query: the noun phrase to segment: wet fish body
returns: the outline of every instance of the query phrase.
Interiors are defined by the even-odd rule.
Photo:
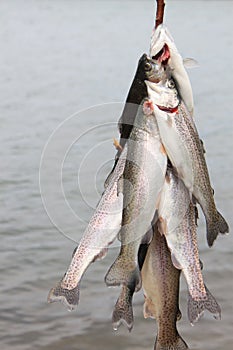
[[[159,218],[159,229],[160,233],[165,235],[168,246],[171,252],[172,262],[177,269],[181,269],[184,274],[188,287],[189,293],[188,310],[188,314],[191,324],[195,323],[199,318],[205,309],[213,313],[215,318],[220,316],[220,307],[214,298],[205,286],[203,279],[199,257],[197,239],[195,209],[190,197],[189,193],[182,180],[175,176],[172,169],[167,170],[166,178],[161,196],[158,212]]]
[[[212,246],[214,241],[217,237],[218,233],[226,234],[229,230],[227,223],[220,213],[217,211],[214,199],[208,171],[203,150],[203,146],[199,138],[199,136],[193,121],[188,112],[183,102],[179,103],[178,110],[173,113],[167,111],[163,111],[156,106],[157,93],[155,93],[154,84],[148,81],[146,81],[149,96],[153,102],[155,100],[154,111],[158,124],[161,139],[172,164],[175,167],[179,177],[183,180],[191,195],[193,195],[201,207],[205,216],[207,228],[207,239],[209,246]]]
[[[113,329],[116,330],[123,324],[130,332],[133,327],[134,318],[133,313],[132,301],[134,293],[134,290],[132,290],[126,285],[122,285],[120,294],[114,307],[112,317],[112,321]],[[138,251],[138,262],[139,270],[141,271],[146,255],[149,245],[153,236],[153,231],[152,226],[144,237]]]
[[[115,162],[113,168],[105,181],[105,187],[106,187],[111,177],[120,155],[121,151],[128,139],[133,128],[138,109],[143,99],[148,96],[147,87],[145,81],[151,74],[157,78],[158,80],[162,72],[157,66],[155,68],[154,61],[152,67],[152,61],[145,52],[139,59],[136,72],[131,85],[127,96],[122,114],[118,122],[118,126],[120,133],[120,137],[118,151],[115,158]],[[156,70],[154,73],[154,68]]]
[[[154,349],[157,350],[161,349],[166,350],[183,350],[188,348],[188,346],[180,336],[177,330],[176,323],[181,317],[181,313],[179,309],[179,288],[180,270],[177,270],[173,265],[171,259],[171,254],[169,250],[164,236],[158,232],[157,226],[155,226],[153,239],[148,249],[147,254],[142,269],[142,284],[145,298],[144,309],[144,318],[150,317],[156,319],[157,325],[157,335]]]
[[[133,291],[138,291],[141,287],[141,278],[137,262],[138,250],[143,236],[150,226],[156,210],[156,202],[163,185],[167,164],[167,158],[160,141],[157,124],[151,109],[151,105],[150,101],[145,100],[138,110],[134,126],[127,144],[128,148],[127,153],[127,159],[123,175],[123,207],[121,237],[121,248],[119,256],[110,268],[105,278],[105,282],[109,286],[124,284]]]
[[[81,278],[91,262],[104,257],[107,251],[107,247],[114,241],[120,229],[121,225],[123,202],[123,196],[119,193],[117,188],[119,178],[122,176],[125,164],[127,151],[127,144],[122,153],[108,185],[105,190],[89,223],[84,233],[79,245],[74,252],[71,262],[63,278],[55,287],[50,290],[48,297],[48,302],[54,302],[59,301],[63,303],[69,310],[73,310],[77,306],[79,299],[79,290]]]
[[[172,108],[176,107],[179,102],[177,91],[174,84],[173,80],[168,78],[167,73],[163,66],[159,63],[157,61],[153,60],[144,54],[139,61],[143,62],[145,64],[143,66],[145,71],[142,76],[147,79],[152,79],[150,80],[157,83],[155,85],[156,87],[158,103],[165,108]],[[122,324],[123,324],[127,327],[130,332],[133,326],[133,314],[132,303],[133,293],[130,286],[123,285],[120,295],[115,305],[112,318],[113,328],[116,329]],[[140,260],[139,264],[140,270],[142,265],[142,252],[148,244],[140,244],[139,254]],[[124,134],[124,129],[127,125],[122,123],[121,128],[122,134]],[[150,232],[149,237],[153,235]],[[148,238],[148,235],[148,234],[144,236]],[[127,113],[125,117],[127,120]],[[142,64],[141,67],[142,70]]]

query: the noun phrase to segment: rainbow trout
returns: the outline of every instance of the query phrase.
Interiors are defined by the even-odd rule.
[[[202,313],[206,309],[213,314],[215,318],[220,317],[221,310],[218,304],[207,288],[204,285],[199,258],[198,250],[196,226],[195,209],[191,199],[189,193],[182,180],[175,176],[173,170],[168,168],[164,185],[163,190],[161,194],[159,207],[158,211],[159,221],[158,227],[161,234],[165,235],[168,246],[171,252],[172,261],[175,267],[183,272],[187,283],[189,292],[188,311],[188,316],[191,324],[197,322]]]
[[[118,126],[120,133],[120,141],[119,139],[120,146],[117,153],[115,158],[115,162],[113,168],[107,178],[105,182],[105,186],[107,185],[110,178],[115,167],[121,152],[131,133],[137,113],[139,107],[143,99],[148,96],[147,89],[145,82],[146,79],[152,79],[152,81],[160,81],[165,75],[164,69],[161,69],[161,65],[151,59],[148,55],[144,53],[139,59],[136,72],[128,93],[122,114],[118,122]]]
[[[48,303],[59,301],[63,303],[69,310],[73,310],[77,305],[79,301],[79,292],[81,279],[85,271],[92,262],[105,256],[107,252],[107,248],[115,239],[120,229],[121,225],[123,202],[123,197],[121,193],[118,193],[118,179],[122,176],[125,164],[127,151],[127,146],[125,146],[110,180],[85,231],[79,245],[74,252],[72,259],[67,271],[62,279],[55,287],[50,290],[48,297]]]
[[[151,101],[145,100],[138,110],[133,129],[127,143],[127,158],[123,175],[123,202],[122,225],[120,234],[121,240],[121,249],[118,257],[109,270],[105,277],[105,281],[108,286],[125,285],[132,291],[138,291],[141,287],[141,277],[137,261],[138,251],[142,238],[150,226],[156,210],[158,197],[163,185],[164,181],[167,164],[167,157],[161,143]]]
[[[177,270],[173,265],[171,259],[171,254],[166,243],[165,237],[159,233],[156,224],[154,230],[154,235],[151,243],[148,249],[146,257],[141,271],[142,277],[142,284],[145,298],[144,309],[144,318],[150,317],[156,319],[157,325],[157,335],[154,350],[186,350],[188,347],[177,331],[176,323],[181,317],[181,313],[179,309],[179,288],[180,270]]]
[[[168,79],[166,70],[163,66],[156,61],[153,60],[144,54],[140,60],[144,62],[144,66],[141,65],[141,76],[143,76],[155,83],[156,83],[158,90],[157,99],[158,97],[158,102],[161,106],[163,108],[170,110],[177,106],[179,102],[177,91],[175,87],[174,83],[172,79]],[[133,324],[133,317],[132,300],[134,292],[133,288],[131,286],[123,285],[121,291],[114,308],[112,318],[113,328],[116,330],[122,323],[131,331]],[[152,235],[150,230],[144,237],[141,243],[138,256],[139,256],[139,269],[142,265],[142,258],[143,252],[146,249],[147,243]],[[124,129],[126,124],[122,124],[122,130],[124,133]],[[142,75],[142,70],[143,68],[145,71]],[[126,114],[125,116],[126,120],[127,118]]]
[[[174,112],[161,110],[157,104],[157,86],[150,81],[146,81],[149,96],[154,103],[154,111],[158,124],[160,136],[168,156],[172,164],[175,168],[180,179],[182,179],[185,185],[188,189],[191,195],[193,195],[201,207],[205,216],[207,228],[207,241],[209,246],[212,246],[219,233],[223,234],[229,232],[229,227],[222,215],[217,211],[214,198],[203,150],[203,146],[200,140],[193,120],[190,116],[182,100]]]

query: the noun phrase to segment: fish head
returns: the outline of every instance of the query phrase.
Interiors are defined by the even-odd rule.
[[[143,80],[149,80],[157,83],[161,81],[165,76],[165,71],[164,67],[159,61],[151,59],[147,54],[143,54],[139,60],[138,67],[138,74],[142,79]]]
[[[152,100],[154,104],[154,108],[158,108],[162,110],[163,111],[171,113],[177,112],[177,109],[180,102],[180,98],[176,88],[176,86],[173,80],[168,78],[169,79],[164,80],[162,84],[161,83],[157,84],[152,81],[147,80],[145,83],[147,87],[148,97]]]
[[[148,57],[147,61],[145,65],[145,70],[146,80],[148,80],[155,83],[158,83],[165,79],[166,79],[166,71],[164,67],[159,61],[151,59]]]
[[[187,108],[191,116],[193,115],[193,104],[194,106],[192,89],[188,74],[185,68],[183,60],[175,44],[174,40],[165,25],[161,24],[157,28],[153,30],[151,38],[150,52],[150,56],[166,67],[166,70],[170,72],[170,76],[174,79],[178,92],[180,96]]]
[[[154,58],[155,59],[164,64],[167,64],[170,57],[171,56],[170,51],[176,51],[178,52],[173,39],[167,28],[162,24],[157,27],[157,28],[153,30],[151,38],[150,51],[150,57]]]

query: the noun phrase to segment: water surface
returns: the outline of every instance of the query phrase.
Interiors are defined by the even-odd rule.
[[[134,298],[135,327],[130,335],[122,328],[116,334],[111,330],[111,311],[120,290],[106,288],[103,281],[104,276],[118,249],[111,249],[106,259],[91,266],[82,282],[80,305],[77,311],[69,314],[61,304],[46,305],[47,292],[64,273],[76,243],[59,232],[47,215],[41,200],[39,188],[39,168],[42,152],[51,133],[70,116],[78,113],[72,132],[88,131],[73,146],[65,159],[62,174],[62,182],[66,199],[76,215],[73,222],[63,211],[63,203],[54,186],[54,212],[61,226],[72,239],[79,240],[102,190],[103,182],[115,153],[112,144],[112,138],[117,136],[116,122],[133,76],[139,55],[148,50],[151,30],[154,20],[154,1],[58,1],[17,0],[0,2],[0,38],[1,56],[0,60],[1,132],[1,166],[0,185],[2,205],[0,223],[1,236],[0,328],[0,338],[1,350],[25,350],[30,349],[57,350],[116,349],[123,348],[127,350],[152,349],[156,330],[154,320],[144,320],[142,313],[143,296],[140,291]],[[233,1],[167,1],[166,21],[176,41],[177,46],[184,57],[194,57],[200,64],[198,69],[189,70],[194,91],[196,123],[207,152],[207,160],[218,206],[232,227],[233,188],[232,181],[232,59]],[[205,282],[222,306],[222,321],[216,321],[207,314],[194,328],[189,325],[186,314],[186,287],[183,280],[180,300],[183,317],[179,324],[180,333],[193,350],[231,350],[233,341],[232,329],[233,325],[232,281],[233,249],[232,236],[220,237],[212,249],[207,248],[204,223],[202,215],[199,226],[200,255],[204,265]],[[101,106],[82,113],[77,112],[95,105]],[[47,176],[51,185],[52,173]],[[106,107],[100,107],[107,103],[112,103]]]

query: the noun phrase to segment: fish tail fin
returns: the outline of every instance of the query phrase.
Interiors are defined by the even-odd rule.
[[[174,342],[167,344],[161,344],[158,340],[158,338],[156,338],[154,349],[155,350],[184,350],[188,349],[188,345],[186,343],[181,337],[178,333],[177,338]]]
[[[63,281],[59,281],[55,287],[51,289],[48,295],[47,302],[50,303],[56,302],[60,302],[70,311],[74,310],[77,306],[79,301],[79,288],[78,284],[74,289],[71,290],[63,288],[61,284],[62,282]]]
[[[123,255],[119,255],[108,271],[105,277],[105,282],[107,286],[127,285],[130,290],[133,291],[137,291],[141,289],[141,275],[139,269],[139,268],[135,262],[135,267],[130,269],[125,263]]]
[[[191,324],[194,325],[199,319],[204,312],[205,309],[212,313],[214,318],[217,319],[221,319],[221,309],[219,305],[214,297],[210,292],[206,286],[205,285],[206,293],[206,299],[204,300],[194,300],[190,294],[189,293],[188,308],[188,317]]]
[[[122,289],[121,293],[115,305],[112,316],[112,320],[113,330],[117,330],[121,324],[125,325],[128,329],[130,333],[131,329],[132,331],[134,318],[133,317],[132,298],[133,294],[130,289],[126,286],[123,286]]]
[[[217,213],[217,217],[215,221],[212,222],[214,223],[207,223],[207,241],[209,246],[211,247],[213,244],[218,235],[218,233],[224,234],[229,232],[229,227],[226,221],[222,215],[218,212]]]

